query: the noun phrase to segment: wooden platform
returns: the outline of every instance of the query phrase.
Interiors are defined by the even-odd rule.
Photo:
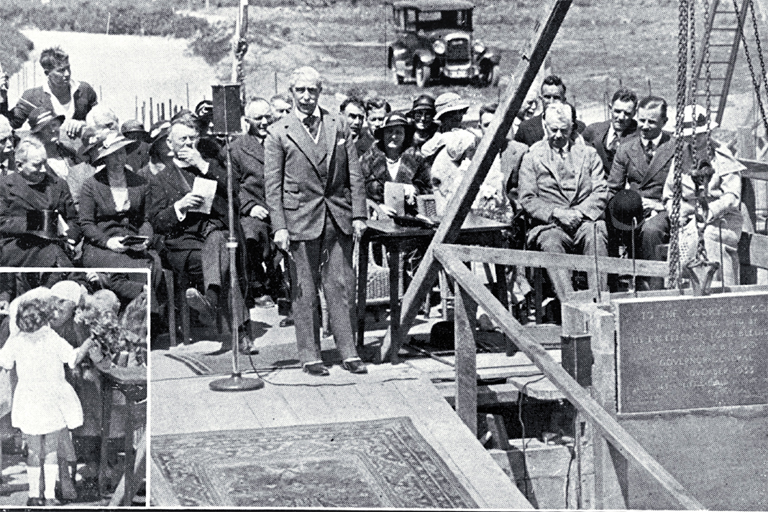
[[[151,394],[151,434],[155,435],[236,429],[314,424],[408,416],[420,433],[444,460],[481,509],[528,509],[532,507],[480,443],[465,426],[427,376],[406,364],[369,366],[369,375],[351,375],[337,366],[331,367],[331,376],[327,378],[311,377],[297,369],[282,370],[263,376],[268,382],[263,390],[238,393],[218,393],[209,390],[208,385],[214,377],[182,377],[185,372],[181,364],[162,356],[162,351],[153,351]],[[151,495],[153,504],[159,506],[174,506],[173,500],[158,481],[158,493]],[[150,489],[158,475],[154,471]]]

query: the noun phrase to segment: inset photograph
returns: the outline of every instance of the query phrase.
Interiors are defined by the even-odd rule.
[[[104,269],[30,269],[0,270],[0,468],[0,508],[26,506],[66,506],[79,507],[143,506],[147,503],[146,476],[147,375],[150,301],[148,270]],[[121,298],[110,287],[113,282],[130,283],[142,290],[131,299]]]

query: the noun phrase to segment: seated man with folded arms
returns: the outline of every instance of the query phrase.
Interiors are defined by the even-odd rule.
[[[573,107],[568,104],[556,102],[549,105],[543,114],[548,137],[534,144],[523,158],[519,176],[519,201],[533,223],[528,235],[528,241],[531,246],[547,252],[607,256],[607,240],[606,227],[603,218],[607,200],[607,187],[601,160],[594,148],[585,144],[575,144],[571,135],[574,128]],[[570,271],[565,269],[548,269],[557,297],[562,301],[573,291]],[[607,289],[606,275],[602,272],[598,281],[601,289]]]

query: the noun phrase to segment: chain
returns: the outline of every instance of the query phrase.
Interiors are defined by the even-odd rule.
[[[695,10],[696,0],[691,0],[688,13],[687,26],[689,27],[688,42],[688,50],[689,52],[688,61],[690,65],[690,79],[688,83],[688,87],[687,104],[691,104],[695,103],[698,95],[698,77],[696,73],[696,61],[695,36],[696,32],[695,27]]]
[[[760,93],[760,82],[757,80],[750,53],[747,43],[740,17],[739,18],[739,25],[738,27],[744,49],[745,56],[750,72],[751,78],[756,95],[758,106],[765,126],[768,128],[768,121]],[[736,0],[733,0],[734,8],[738,17],[739,14],[739,8]],[[760,55],[761,64],[764,66],[763,57]],[[747,2],[751,0],[743,0]]]
[[[766,66],[763,55],[759,33],[759,29],[754,7],[754,2],[749,0],[749,4],[751,15],[752,24],[754,29],[756,46],[760,64],[762,78],[766,88],[766,92],[768,93],[768,75],[766,71]],[[757,96],[761,115],[766,132],[767,137],[768,135],[768,119],[760,97],[759,83],[755,91]],[[750,69],[752,73],[754,83],[754,72]]]
[[[670,217],[670,226],[669,288],[680,287],[678,271],[679,265],[679,233],[680,229],[679,222],[682,191],[682,164],[683,142],[682,137],[683,111],[685,106],[686,94],[688,35],[688,14],[689,10],[687,0],[680,0],[679,5],[678,61],[677,86],[677,106],[675,134],[676,138],[673,188],[672,209]]]

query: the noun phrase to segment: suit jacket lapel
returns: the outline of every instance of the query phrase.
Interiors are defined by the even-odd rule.
[[[583,179],[585,152],[581,151],[580,146],[576,144],[572,144],[570,150],[570,160],[574,167],[573,168],[575,179],[575,189],[570,194],[569,200],[572,205],[579,192],[582,188],[580,185]],[[591,176],[586,177],[591,180]]]
[[[555,156],[554,152],[548,144],[545,150],[545,158],[541,158],[541,163],[544,168],[554,176],[559,188],[562,190],[561,176],[558,172],[558,163],[554,160]]]
[[[323,162],[326,176],[330,174],[333,157],[335,153],[336,137],[336,118],[323,109],[322,114],[322,125],[321,125],[323,132],[320,134],[325,136],[325,151],[323,156],[324,160]],[[319,140],[319,144],[323,141]]]
[[[264,149],[262,144],[254,137],[248,134],[242,146],[243,153],[244,152],[255,159],[262,164],[264,163]]]
[[[322,176],[320,172],[320,156],[316,145],[301,122],[295,114],[288,114],[287,136],[294,142],[297,147],[308,159],[320,176]]]
[[[674,145],[668,143],[671,137],[665,133],[663,133],[658,147],[648,168],[645,173],[641,183],[641,187],[646,185],[649,182],[661,171],[666,168],[666,164],[674,155]]]

